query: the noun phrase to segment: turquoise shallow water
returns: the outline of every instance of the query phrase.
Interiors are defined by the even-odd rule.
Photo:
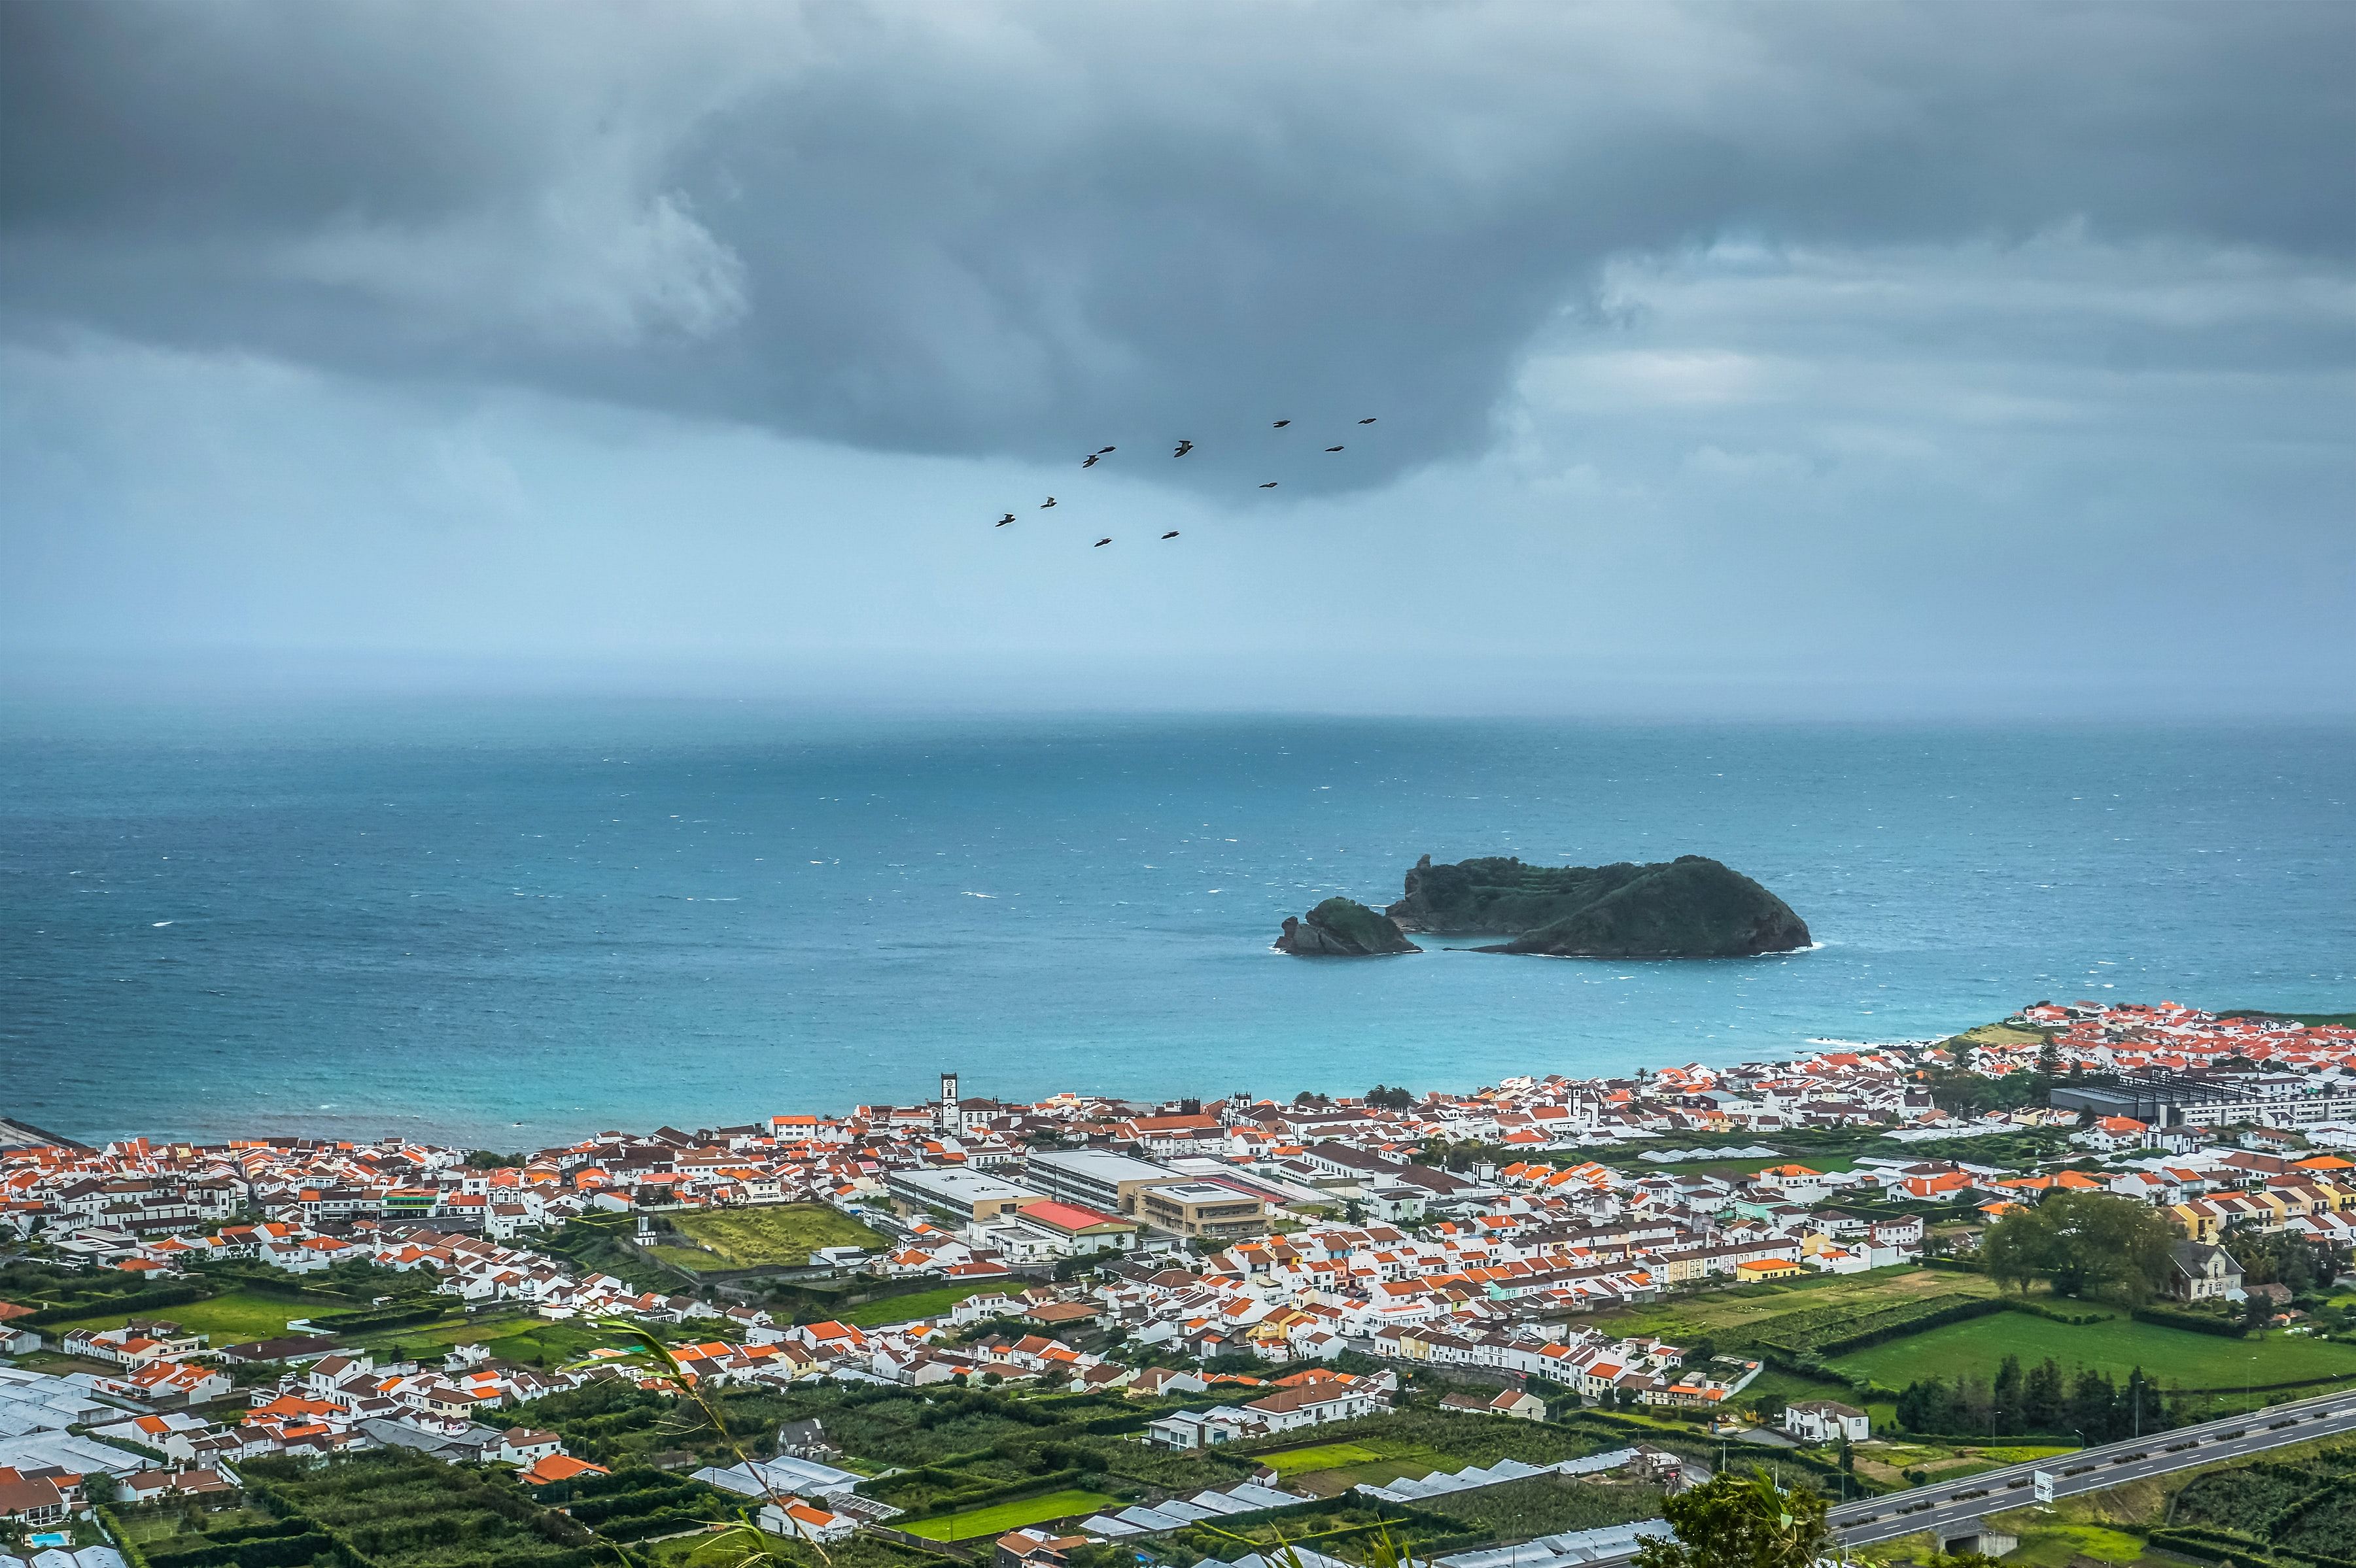
[[[2356,734],[2345,730],[1960,729],[1238,719],[848,722],[749,705],[543,703],[0,715],[0,1110],[72,1135],[408,1132],[507,1146],[615,1126],[692,1125],[925,1093],[946,1067],[974,1094],[1027,1096],[1066,1087],[1143,1095],[1475,1084],[1505,1074],[1782,1054],[1812,1037],[1892,1039],[1950,1031],[2045,996],[2169,997],[2201,1005],[2356,1008]],[[1268,951],[1280,919],[1339,891],[1380,904],[1419,852],[1586,862],[1712,853],[1783,893],[1823,944],[1808,954],[1742,962],[1628,964],[1443,953],[1363,963],[1292,961]]]

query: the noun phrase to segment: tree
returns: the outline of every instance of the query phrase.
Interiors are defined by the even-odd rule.
[[[1997,1220],[1983,1238],[1982,1255],[1991,1277],[2025,1291],[2032,1278],[2044,1277],[2057,1295],[2101,1296],[2136,1306],[2148,1299],[2165,1278],[2177,1232],[2146,1204],[2100,1192],[2054,1189],[2034,1208],[2018,1209]]]
[[[2066,1399],[2066,1379],[2057,1361],[2050,1357],[2029,1371],[2023,1385],[2022,1408],[2024,1425],[2032,1433],[2052,1433],[2058,1428]]]
[[[1826,1521],[1827,1504],[1824,1496],[1804,1486],[1783,1489],[1763,1467],[1755,1467],[1748,1478],[1728,1472],[1666,1499],[1663,1510],[1675,1533],[1672,1539],[1648,1538],[1640,1544],[1636,1568],[1810,1568],[1834,1547]]]
[[[2282,1284],[2295,1295],[2308,1293],[2327,1284],[2341,1272],[2340,1251],[2327,1243],[2308,1240],[2290,1232],[2265,1233],[2239,1227],[2224,1235],[2222,1244],[2241,1269],[2246,1285]]]
[[[2035,1072],[2038,1084],[2041,1091],[2050,1092],[2060,1076],[2060,1055],[2058,1047],[2053,1037],[2048,1034],[2038,1053]]]

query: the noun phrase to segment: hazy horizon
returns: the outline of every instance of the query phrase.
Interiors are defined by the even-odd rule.
[[[160,10],[100,3],[0,11],[0,679],[23,691],[678,689],[920,707],[1792,716],[2341,717],[2356,712],[2356,11],[2345,6],[990,5],[943,9],[604,4],[414,13],[262,0]]]

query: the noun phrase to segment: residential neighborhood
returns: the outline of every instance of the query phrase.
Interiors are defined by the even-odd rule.
[[[2038,1004],[2000,1027],[1933,1045],[1817,1046],[1783,1063],[1655,1069],[1622,1079],[1512,1078],[1470,1093],[1133,1104],[1066,1093],[1023,1105],[963,1097],[952,1073],[937,1100],[687,1131],[609,1132],[515,1157],[391,1140],[27,1144],[0,1151],[0,1221],[16,1243],[0,1311],[0,1521],[27,1534],[123,1506],[230,1507],[249,1466],[313,1467],[373,1453],[496,1471],[560,1509],[626,1475],[609,1443],[579,1449],[567,1399],[832,1400],[862,1388],[914,1396],[1098,1401],[1132,1445],[1205,1466],[1425,1410],[1490,1431],[1553,1431],[1580,1410],[1672,1432],[1691,1422],[1805,1451],[1871,1450],[1892,1421],[1789,1371],[1795,1351],[1775,1341],[1659,1332],[1687,1301],[1840,1285],[1871,1311],[1955,1314],[1983,1232],[2058,1193],[2120,1200],[2153,1214],[2176,1238],[2156,1295],[2192,1310],[2302,1330],[2296,1293],[2244,1264],[2255,1241],[2342,1257],[2356,1230],[2356,1122],[2344,1120],[2356,1031],[2154,1007]],[[751,1499],[777,1534],[822,1541],[899,1526],[908,1504],[884,1501],[814,1417],[780,1423],[764,1452],[690,1467],[701,1493]],[[1071,1533],[1006,1537],[1002,1553],[1030,1563],[1128,1530],[1114,1512],[1033,1520]],[[1242,1495],[1201,1489],[1136,1503],[1149,1535]],[[1267,1507],[1306,1506],[1274,1473],[1243,1478]]]

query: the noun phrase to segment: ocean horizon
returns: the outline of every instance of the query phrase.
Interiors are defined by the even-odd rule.
[[[972,1096],[1030,1099],[1062,1088],[1130,1097],[1472,1087],[1515,1073],[1590,1074],[1795,1054],[1811,1040],[1941,1037],[2048,997],[2324,1011],[2356,1008],[2356,731],[2343,725],[1683,723],[1243,716],[848,718],[769,703],[543,699],[121,709],[17,703],[0,726],[0,1112],[74,1137],[401,1135],[504,1149],[668,1123],[689,1127],[926,1097],[945,1070]],[[1293,960],[1270,950],[1282,919],[1338,892],[1379,907],[1419,855],[1590,864],[1708,854],[1764,882],[1808,921],[1814,950],[1743,961],[1541,960],[1448,950],[1376,960]]]

